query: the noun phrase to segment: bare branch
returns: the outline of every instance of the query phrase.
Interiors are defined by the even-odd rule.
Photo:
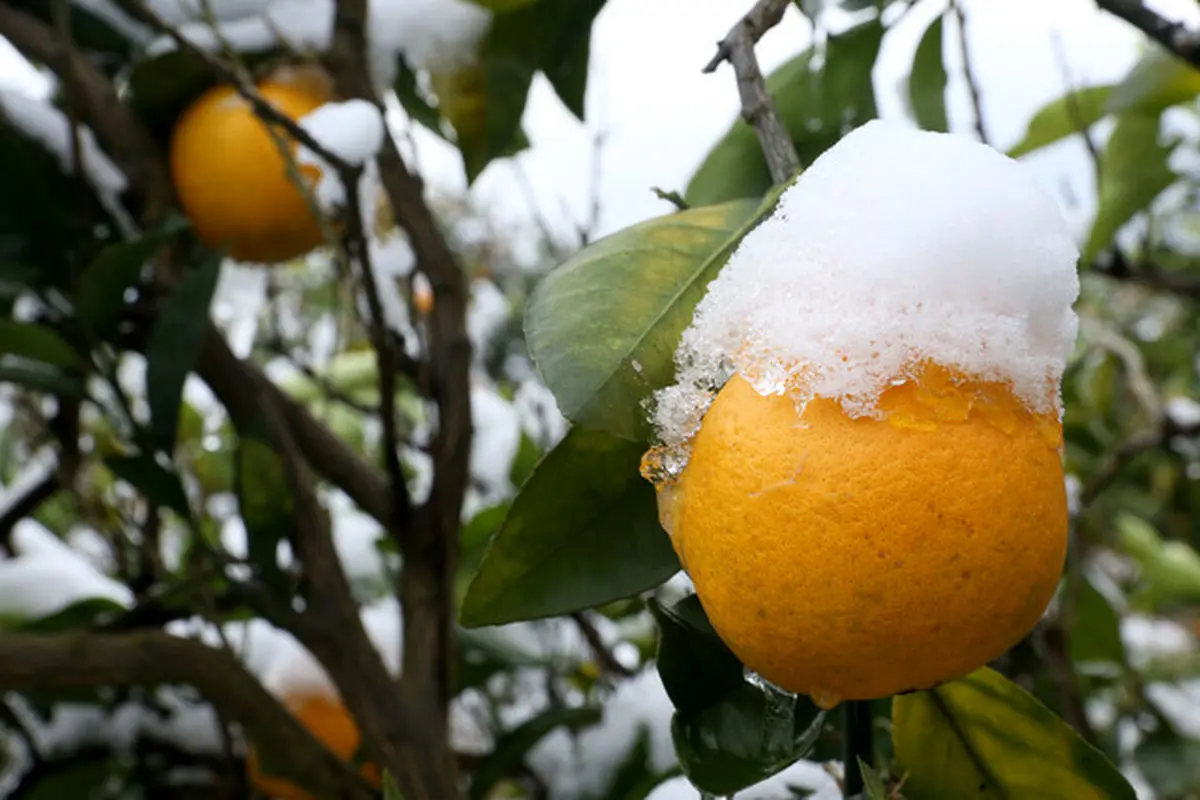
[[[285,710],[232,655],[195,641],[158,632],[102,634],[80,633],[57,635],[0,633],[0,687],[7,691],[31,692],[133,684],[147,686],[182,684],[194,686],[211,702],[245,726],[258,746],[264,749],[271,767],[285,768],[289,774],[322,796],[368,800],[376,795],[354,771],[324,747]]]
[[[385,137],[378,161],[381,180],[400,227],[406,231],[416,258],[416,268],[428,277],[436,300],[429,319],[431,391],[437,406],[438,426],[430,448],[435,476],[428,499],[414,514],[414,526],[405,533],[399,595],[404,614],[405,649],[402,685],[435,698],[444,711],[451,695],[452,670],[455,663],[453,585],[458,556],[458,536],[462,503],[467,486],[472,427],[470,401],[470,345],[465,323],[467,289],[465,276],[425,200],[421,179],[408,168],[391,136]],[[382,113],[383,105],[376,94],[366,58],[367,1],[363,0],[339,0],[335,13],[334,38],[328,63],[340,95],[371,101]]]
[[[1146,6],[1142,0],[1097,0],[1097,7],[1126,21],[1160,44],[1173,54],[1195,66],[1200,67],[1200,31],[1190,29],[1182,23],[1170,21]]]
[[[976,134],[981,142],[989,144],[989,139],[986,129],[982,107],[982,103],[978,80],[975,74],[972,55],[967,39],[967,22],[965,12],[961,2],[951,2],[950,7],[954,15],[958,27],[960,48],[960,55],[962,60],[964,80],[967,86]]]
[[[1090,272],[1112,279],[1144,287],[1153,290],[1166,292],[1182,298],[1200,300],[1200,277],[1166,271],[1149,261],[1134,265],[1119,250],[1114,250],[1103,259],[1092,265]]]
[[[364,227],[365,223],[358,193],[362,170],[342,170],[339,177],[346,191],[347,203],[347,233],[344,239],[344,246],[348,256],[359,268],[370,315],[367,326],[376,356],[380,395],[379,409],[382,431],[382,444],[384,468],[388,477],[391,498],[389,520],[385,528],[396,540],[397,545],[402,544],[403,532],[411,525],[411,503],[406,480],[399,457],[400,437],[397,427],[396,380],[401,367],[397,354],[397,344],[390,335],[384,313]]]
[[[778,116],[757,61],[754,47],[766,32],[780,22],[788,5],[788,0],[758,0],[754,7],[740,20],[718,44],[717,53],[704,69],[704,73],[713,73],[723,61],[729,61],[736,74],[743,118],[755,129],[773,181],[778,184],[788,181],[802,166],[790,136]]]
[[[585,612],[577,612],[570,615],[576,624],[601,668],[609,673],[623,677],[633,677],[637,672],[621,663],[605,643],[600,633]]]

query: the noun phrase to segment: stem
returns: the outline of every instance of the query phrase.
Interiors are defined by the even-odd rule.
[[[844,798],[852,798],[864,792],[864,783],[859,761],[868,766],[873,766],[874,760],[871,701],[848,701],[843,704],[844,743]]]

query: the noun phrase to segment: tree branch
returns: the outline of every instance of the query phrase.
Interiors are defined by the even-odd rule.
[[[950,7],[958,27],[960,51],[962,62],[964,79],[968,92],[976,134],[982,143],[989,143],[982,107],[982,103],[978,80],[976,76],[970,47],[967,38],[967,24],[966,15],[962,3],[957,1],[951,3]]]
[[[430,279],[435,301],[429,320],[431,391],[437,407],[438,426],[430,448],[434,470],[430,496],[414,514],[414,524],[402,539],[403,565],[399,580],[399,596],[404,615],[405,648],[402,687],[437,698],[442,714],[440,733],[445,734],[445,712],[453,687],[451,671],[455,663],[453,586],[457,562],[461,508],[468,480],[472,427],[470,401],[470,344],[465,325],[467,294],[466,279],[424,198],[421,179],[408,169],[391,135],[385,137],[378,160],[381,180],[399,225],[406,231],[416,258],[416,267]],[[333,42],[327,61],[340,95],[367,100],[383,111],[382,103],[376,94],[366,57],[367,0],[339,0],[336,7]]]
[[[1124,20],[1180,58],[1200,68],[1200,31],[1192,30],[1180,22],[1172,22],[1146,6],[1142,0],[1097,0],[1097,7]]]
[[[786,182],[802,166],[790,136],[778,116],[758,64],[754,46],[768,30],[780,22],[788,5],[788,0],[758,0],[754,7],[738,22],[718,44],[716,56],[705,66],[703,72],[712,74],[723,61],[729,61],[736,74],[743,118],[755,129],[773,181],[778,184]]]
[[[328,751],[280,705],[232,655],[195,641],[157,632],[100,634],[78,633],[58,635],[0,633],[0,685],[4,690],[31,693],[86,687],[134,684],[144,686],[183,684],[193,686],[222,711],[245,726],[263,751],[272,767],[286,768],[287,776],[298,780],[324,797],[368,800],[376,795],[350,766]]]

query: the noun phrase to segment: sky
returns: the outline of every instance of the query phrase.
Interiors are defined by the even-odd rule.
[[[700,72],[719,40],[750,4],[743,0],[610,0],[594,24],[586,122],[575,120],[541,77],[532,89],[524,120],[533,147],[518,157],[491,165],[471,189],[472,198],[502,226],[533,226],[539,220],[568,243],[599,207],[592,235],[602,235],[672,209],[650,189],[682,190],[695,167],[737,115],[737,91],[730,67],[724,64],[714,75]],[[1069,79],[1077,86],[1114,80],[1124,74],[1137,57],[1144,40],[1125,23],[1097,10],[1092,0],[966,0],[968,42],[981,91],[986,128],[994,145],[1004,148],[1019,140],[1026,121],[1040,105],[1063,93]],[[928,22],[946,3],[925,0],[888,35],[874,73],[881,117],[901,118],[904,114],[899,92],[919,37]],[[1041,182],[1065,202],[1092,195],[1087,159],[1079,143],[1069,143],[1028,159]],[[458,152],[424,131],[415,131],[421,169],[431,187],[451,194],[466,190]],[[765,73],[806,48],[813,32],[797,8],[790,7],[782,23],[766,35],[757,49]],[[955,25],[948,25],[945,46],[951,76],[948,99],[953,130],[971,131],[968,95],[961,73]],[[0,85],[35,85],[10,49],[0,47]],[[1200,7],[1188,0],[1159,0],[1151,5],[1166,14],[1200,21]],[[1084,218],[1091,212],[1086,206],[1075,211]]]

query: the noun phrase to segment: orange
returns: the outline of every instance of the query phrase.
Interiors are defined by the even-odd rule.
[[[360,746],[361,736],[358,727],[340,700],[325,694],[306,694],[284,698],[284,706],[329,750],[344,761],[352,761]],[[313,796],[288,781],[263,774],[259,768],[256,754],[252,747],[247,754],[247,767],[251,782],[261,793],[275,800],[314,800]],[[362,773],[373,785],[380,786],[380,771],[373,765],[368,764],[362,766]]]
[[[231,86],[219,86],[208,91],[183,112],[174,129],[170,146],[171,175],[179,200],[199,239],[209,247],[225,248],[232,257],[241,261],[276,263],[299,257],[322,243],[321,227],[290,174],[287,163],[266,125],[255,114],[249,103]],[[296,120],[325,103],[330,98],[317,89],[296,80],[285,83],[265,82],[257,88],[263,98],[288,117]],[[311,185],[321,176],[317,167],[296,165],[300,173]],[[294,154],[295,143],[285,137]]]
[[[1060,453],[1062,432],[1057,414],[1032,415],[1004,384],[980,382],[929,364],[914,378],[886,390],[879,401],[880,418],[847,416],[837,402],[817,397],[801,409],[788,396],[763,396],[738,375],[719,391],[692,443],[691,457],[676,481],[659,485],[660,516],[715,630],[747,667],[782,688],[808,695],[827,709],[842,700],[878,698],[931,686],[964,675],[1004,653],[1036,624],[1056,589],[1066,553],[1068,515]],[[642,472],[652,476],[657,453],[650,451]]]

